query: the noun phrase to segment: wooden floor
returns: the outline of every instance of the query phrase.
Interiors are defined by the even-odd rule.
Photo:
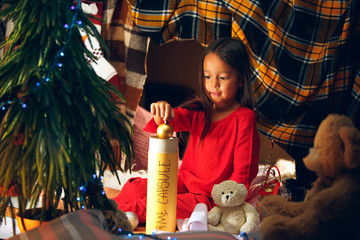
[[[145,234],[146,230],[146,228],[145,224],[139,224],[139,226],[138,227],[134,229],[134,233],[141,233]]]

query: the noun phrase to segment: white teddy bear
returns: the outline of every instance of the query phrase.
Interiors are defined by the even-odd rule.
[[[245,202],[248,190],[245,185],[231,180],[226,180],[219,184],[215,184],[211,193],[216,206],[211,209],[208,214],[208,230],[228,232],[237,235],[242,231],[247,233],[256,231],[260,223],[259,215],[255,208],[250,204]]]

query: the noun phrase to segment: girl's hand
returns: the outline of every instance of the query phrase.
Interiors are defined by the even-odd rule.
[[[150,109],[151,113],[154,117],[154,120],[157,125],[161,124],[163,122],[161,121],[166,121],[170,119],[173,119],[175,114],[174,113],[173,109],[169,103],[165,101],[159,101],[155,103],[153,103],[151,104]]]

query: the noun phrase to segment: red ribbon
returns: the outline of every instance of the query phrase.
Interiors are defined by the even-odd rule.
[[[280,172],[277,166],[273,165],[271,166],[270,166],[265,177],[264,182],[258,192],[260,194],[263,196],[266,195],[271,195],[269,194],[277,195],[278,191],[280,186],[281,178]],[[270,172],[272,168],[275,168],[277,171],[279,175],[280,181],[277,179],[269,180]],[[273,189],[272,188],[272,184],[273,185],[275,184],[274,188]],[[273,190],[270,191],[268,190],[271,189]]]

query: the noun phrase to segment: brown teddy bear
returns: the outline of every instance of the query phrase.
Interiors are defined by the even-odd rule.
[[[349,118],[335,114],[330,114],[326,119],[322,121],[317,131],[314,141],[314,148],[310,149],[309,154],[303,160],[305,165],[308,169],[317,173],[318,179],[314,182],[312,187],[306,194],[304,201],[298,202],[294,202],[286,201],[282,196],[269,196],[262,199],[259,204],[259,207],[262,212],[264,217],[259,227],[261,237],[266,240],[275,240],[289,239],[294,240],[317,239],[360,239],[360,139],[360,133],[355,127]]]
[[[219,231],[223,231],[228,232],[234,234],[240,234],[240,231],[246,232],[246,233],[255,231],[259,225],[260,221],[258,213],[254,207],[250,204],[245,202],[246,197],[248,191],[244,184],[238,183],[229,179],[218,184],[215,184],[213,188],[211,193],[216,206],[211,209],[208,214],[208,230]]]

